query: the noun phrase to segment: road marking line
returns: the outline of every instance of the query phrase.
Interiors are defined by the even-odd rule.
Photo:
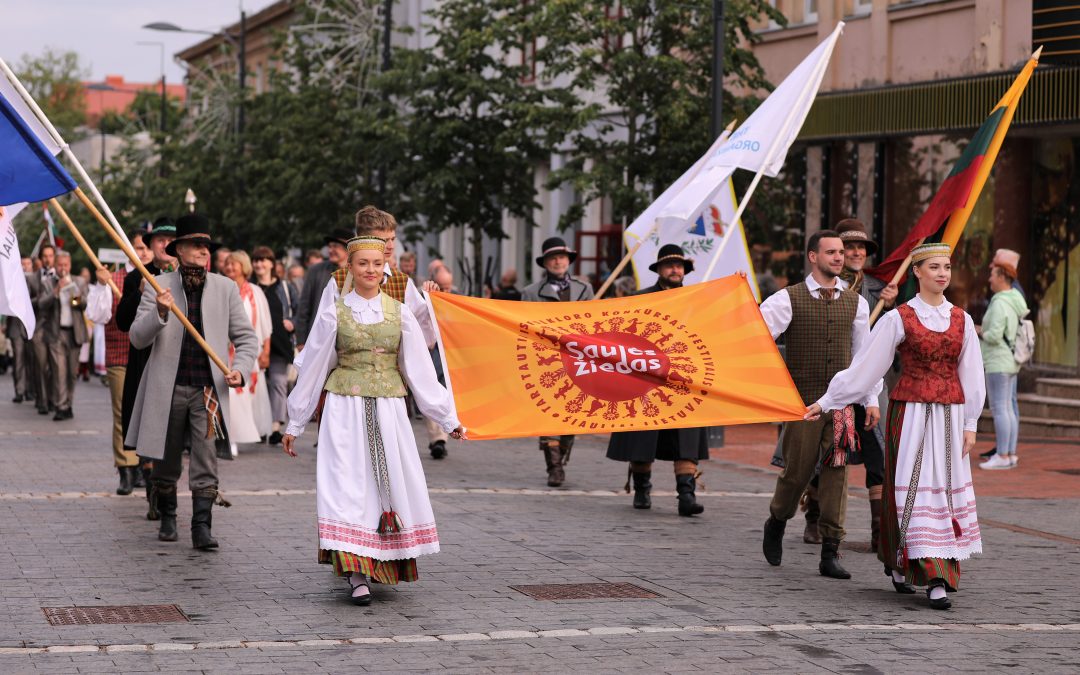
[[[494,640],[588,638],[673,633],[741,634],[746,633],[822,633],[830,631],[881,632],[950,630],[956,632],[1021,632],[1034,633],[1067,631],[1080,633],[1080,624],[1021,623],[1017,624],[932,624],[928,623],[858,624],[814,623],[761,625],[757,624],[662,626],[606,626],[578,629],[573,628],[530,631],[526,630],[507,630],[484,633],[464,633],[429,635],[419,634],[379,637],[359,637],[348,639],[314,639],[304,640],[169,642],[145,644],[61,645],[38,647],[0,647],[0,657],[11,655],[93,653],[107,654],[232,649],[335,648],[344,646],[419,643],[444,643],[481,642]]]

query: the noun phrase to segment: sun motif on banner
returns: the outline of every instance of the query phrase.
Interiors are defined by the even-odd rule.
[[[710,384],[714,376],[711,356],[698,347],[695,358],[690,355],[690,336],[684,326],[659,312],[621,315],[617,310],[596,318],[589,314],[568,316],[539,326],[522,324],[518,336],[518,358],[524,387],[528,390],[533,402],[542,412],[587,429],[615,430],[645,420],[655,420],[658,425],[706,391],[696,391],[703,383]]]

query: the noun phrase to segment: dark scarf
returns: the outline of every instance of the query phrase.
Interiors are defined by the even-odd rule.
[[[560,292],[568,291],[570,287],[570,276],[568,272],[561,277],[553,276],[550,272],[545,272],[547,281],[547,283],[553,286],[557,292],[562,293]]]
[[[847,283],[849,288],[858,294],[863,280],[863,271],[856,272],[846,267],[845,266],[839,278]]]
[[[202,288],[205,284],[207,272],[205,268],[201,267],[191,267],[180,264],[179,271],[181,275],[184,289],[188,292]]]

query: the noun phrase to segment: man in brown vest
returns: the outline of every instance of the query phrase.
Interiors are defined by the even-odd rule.
[[[785,335],[787,367],[806,405],[813,403],[825,392],[832,377],[850,364],[851,358],[869,341],[869,308],[866,301],[839,278],[844,268],[844,242],[836,231],[822,230],[812,235],[806,246],[811,272],[804,281],[774,294],[761,304],[761,312],[774,338]],[[786,423],[782,448],[784,467],[778,478],[764,531],[763,550],[766,560],[773,566],[781,565],[782,541],[787,520],[792,518],[817,466],[821,464],[818,492],[821,510],[819,528],[822,538],[820,573],[831,578],[848,579],[851,575],[838,563],[838,547],[843,538],[847,491],[847,452],[855,448],[854,410],[849,408],[811,422]],[[879,386],[864,399],[867,428],[871,428],[881,418],[877,400]]]

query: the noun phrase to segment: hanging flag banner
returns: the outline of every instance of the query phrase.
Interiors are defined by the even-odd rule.
[[[17,236],[12,223],[12,215],[8,208],[0,207],[0,315],[18,317],[24,324],[28,337],[33,337],[36,321],[25,276],[22,268]]]
[[[749,249],[741,221],[735,221],[736,206],[734,188],[729,179],[697,218],[689,221],[661,217],[655,229],[648,217],[648,210],[626,229],[624,235],[626,246],[632,250],[641,241],[631,260],[638,289],[654,285],[657,275],[648,268],[656,260],[659,249],[665,244],[678,244],[688,257],[699,263],[684,277],[684,285],[696,284],[704,280],[705,264],[725,234],[727,226],[737,228],[732,234],[734,241],[724,251],[718,264],[719,275],[724,276],[741,272],[747,275],[754,300],[761,301]],[[662,202],[663,196],[653,204]]]
[[[529,303],[479,299],[443,293],[431,293],[448,383],[460,418],[471,438],[485,439],[726,425],[800,420],[806,410],[764,321],[744,276],[736,275],[706,283],[652,294],[589,302]]]

